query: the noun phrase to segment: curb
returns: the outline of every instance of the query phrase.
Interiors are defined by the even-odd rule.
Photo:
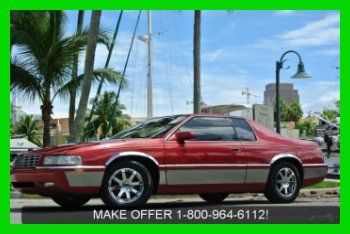
[[[22,194],[19,192],[15,191],[11,191],[10,195],[10,199],[47,199],[47,197],[43,197],[39,195]],[[151,197],[154,199],[166,199],[170,198],[175,199],[198,197],[198,195],[196,194],[188,195],[190,194],[186,194],[182,195],[155,195]],[[339,187],[334,187],[332,188],[320,188],[316,189],[304,188],[299,191],[304,192],[308,192],[313,191],[317,192],[317,191],[321,192],[334,191],[338,191],[340,190]],[[233,196],[236,194],[232,193],[231,195]],[[255,193],[250,193],[253,194]]]
[[[10,193],[10,199],[20,199],[22,196],[22,194],[18,192],[12,191]]]
[[[43,197],[39,195],[25,194],[23,194],[17,191],[11,191],[10,194],[10,199],[44,199],[47,197]]]

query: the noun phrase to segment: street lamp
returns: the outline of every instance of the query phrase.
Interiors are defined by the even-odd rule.
[[[277,133],[280,133],[280,107],[279,102],[280,96],[280,92],[279,88],[280,84],[280,71],[283,67],[284,62],[285,62],[284,58],[287,54],[292,53],[296,54],[298,56],[299,62],[296,74],[294,74],[291,78],[295,79],[312,78],[310,77],[312,76],[305,72],[304,63],[303,65],[302,59],[299,53],[293,50],[289,50],[284,53],[281,57],[279,61],[276,61],[276,92],[275,90],[276,96],[275,106],[276,108],[276,129]]]

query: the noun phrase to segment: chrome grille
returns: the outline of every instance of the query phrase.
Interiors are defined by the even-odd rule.
[[[14,160],[13,167],[16,168],[28,168],[35,167],[37,164],[40,158],[40,155],[18,155]]]

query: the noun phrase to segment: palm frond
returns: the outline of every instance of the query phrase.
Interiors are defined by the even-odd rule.
[[[99,80],[104,79],[107,83],[114,84],[121,84],[122,88],[123,89],[127,87],[128,83],[126,79],[122,75],[122,73],[111,68],[98,68],[100,69],[96,69],[93,71],[93,75],[96,81],[101,81]]]
[[[94,82],[98,82],[102,79],[103,79],[108,83],[113,84],[117,84],[119,85],[121,81],[122,86],[123,90],[127,85],[127,83],[126,79],[123,79],[121,73],[111,68],[101,68],[99,69],[95,69],[93,72],[93,80]],[[59,96],[63,99],[67,97],[68,97],[69,92],[73,90],[73,91],[78,92],[79,86],[80,88],[81,83],[84,78],[84,74],[80,74],[82,75],[77,76],[77,78],[68,82],[60,87],[55,93],[52,100],[58,95]]]
[[[12,61],[10,67],[10,84],[11,90],[16,87],[18,91],[23,93],[26,97],[28,97],[32,100],[34,100],[37,94],[42,101],[43,97],[41,90],[43,88],[41,87],[40,80],[35,76],[29,72],[23,64],[18,64],[14,61]]]

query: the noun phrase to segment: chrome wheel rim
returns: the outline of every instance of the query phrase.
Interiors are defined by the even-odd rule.
[[[278,193],[284,197],[288,197],[292,196],[295,192],[297,187],[297,179],[295,174],[293,170],[287,167],[284,167],[279,170],[276,177],[276,185]]]
[[[130,168],[123,168],[114,172],[110,178],[109,177],[108,188],[109,192],[116,202],[120,204],[126,204],[131,203],[137,200],[142,194],[144,190],[144,183],[141,174],[135,170]]]

